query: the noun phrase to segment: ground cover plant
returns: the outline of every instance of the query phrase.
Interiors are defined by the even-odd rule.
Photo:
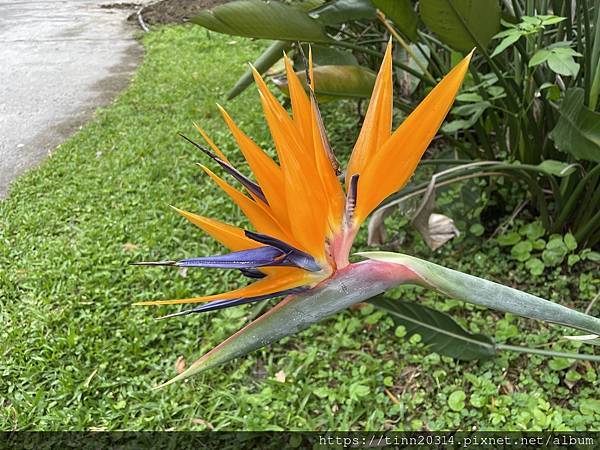
[[[237,284],[237,276],[219,272],[182,271],[176,278],[169,272],[128,267],[127,262],[177,255],[181,258],[217,252],[217,245],[188,227],[166,206],[171,203],[240,224],[243,216],[215,192],[194,164],[202,157],[176,135],[176,131],[190,132],[192,120],[199,122],[233,155],[234,146],[215,113],[214,101],[221,100],[236,76],[233,70],[260,53],[263,45],[236,38],[210,35],[198,28],[165,28],[146,35],[147,56],[133,83],[122,97],[58,150],[47,164],[15,183],[10,198],[0,204],[1,328],[0,396],[2,429],[399,429],[496,428],[521,429],[599,429],[597,363],[505,353],[489,361],[459,363],[426,350],[417,335],[400,340],[408,331],[369,305],[349,310],[268,350],[256,352],[243,361],[223,366],[175,387],[153,392],[151,388],[167,372],[175,373],[184,363],[214,346],[246,322],[251,310],[244,306],[183,321],[155,321],[148,311],[131,307],[131,303],[169,293],[174,299],[202,289],[209,293]],[[463,237],[430,258],[453,267],[510,284],[583,311],[597,294],[589,255],[569,266],[561,261],[532,278],[525,263],[511,253],[518,242],[501,246],[496,238],[481,242],[467,227]],[[456,312],[462,325],[473,332],[492,330],[496,341],[510,343],[522,338],[517,329],[536,330],[525,338],[528,345],[573,352],[580,344],[564,340],[562,330],[467,306],[468,315],[461,315],[458,303],[413,287],[392,292],[395,297],[422,301],[439,309]],[[244,128],[268,148],[267,131],[248,105],[257,101],[249,91],[226,106]],[[354,127],[354,118],[347,119],[349,104],[325,109],[325,122],[332,129],[333,144],[343,146]],[[421,255],[430,253],[419,237],[395,221],[395,231]],[[529,223],[508,223],[507,228],[525,242]],[[334,362],[322,356],[333,352],[338,356]],[[365,243],[366,232],[358,236]]]

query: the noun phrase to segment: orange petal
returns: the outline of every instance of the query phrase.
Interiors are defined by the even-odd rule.
[[[212,171],[204,166],[201,166],[204,171],[225,191],[240,208],[250,222],[259,233],[263,233],[281,240],[299,248],[296,240],[286,232],[271,214],[268,209],[261,204],[256,202],[249,198],[212,172]]]
[[[321,181],[316,166],[312,142],[308,145],[286,112],[276,100],[256,70],[254,74],[258,86],[265,116],[267,121],[280,159],[284,182],[287,208],[293,235],[312,256],[323,261],[325,257],[325,249],[324,242],[327,228],[328,216],[328,206],[327,199],[323,194]]]
[[[387,141],[370,161],[360,175],[358,186],[357,206],[355,212],[356,223],[360,224],[386,197],[400,189],[408,180],[413,173],[423,154],[439,128],[453,103],[467,70],[473,52],[470,53],[445,76],[416,108]]]
[[[342,224],[345,198],[341,184],[337,177],[328,153],[330,152],[329,146],[316,100],[313,94],[311,97],[312,121],[314,149],[317,169],[321,180],[324,198],[327,200],[328,212],[329,234],[330,237],[338,232]]]
[[[225,155],[220,150],[210,138],[205,131],[196,124],[194,122],[194,125],[199,132],[202,136],[203,138],[209,145],[221,160],[230,164],[231,165],[229,161]]]
[[[353,150],[346,174],[346,187],[354,174],[362,174],[367,164],[374,156],[382,145],[387,141],[391,134],[393,101],[393,93],[392,45],[390,40],[388,44],[382,64],[379,71],[362,128]]]
[[[164,305],[207,302],[217,300],[223,300],[244,297],[254,297],[264,295],[298,287],[314,282],[314,276],[300,269],[297,269],[284,275],[272,276],[268,276],[249,285],[225,293],[207,296],[179,299],[138,302],[136,305]]]
[[[289,219],[285,200],[283,176],[280,167],[251,139],[240,130],[226,111],[220,106],[218,106],[224,118],[238,145],[250,167],[268,202],[271,210],[276,219],[284,226],[289,229]]]
[[[258,247],[262,245],[246,237],[243,230],[239,228],[214,219],[208,218],[173,207],[178,213],[203,230],[220,243],[232,251],[240,251]]]
[[[292,109],[293,119],[305,140],[312,140],[311,112],[311,108],[309,99],[305,91],[304,86],[295,72],[289,59],[286,54],[284,58]]]

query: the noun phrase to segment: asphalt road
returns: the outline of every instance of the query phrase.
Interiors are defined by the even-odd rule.
[[[7,196],[10,182],[28,169],[42,162],[63,141],[91,118],[96,108],[110,103],[127,84],[142,55],[142,48],[133,35],[140,29],[125,20],[135,9],[105,7],[115,1],[97,0],[26,0],[16,1],[0,0],[0,198]]]

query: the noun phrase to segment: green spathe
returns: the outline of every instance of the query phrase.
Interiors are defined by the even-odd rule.
[[[361,256],[375,260],[405,265],[409,267],[419,275],[421,285],[432,289],[444,295],[471,303],[533,319],[556,323],[596,334],[600,333],[600,319],[591,316],[516,289],[460,272],[426,261],[407,255],[388,252],[363,252],[356,254]]]
[[[290,295],[262,316],[246,326],[196,361],[184,372],[161,386],[165,386],[226,362],[305,329],[315,323],[355,304],[369,299],[389,289],[402,284],[417,284],[432,289],[445,295],[472,303],[534,319],[557,323],[596,334],[600,333],[600,319],[573,310],[512,288],[456,271],[407,255],[385,252],[365,252],[357,254],[370,259],[346,267],[308,291],[295,295]]]

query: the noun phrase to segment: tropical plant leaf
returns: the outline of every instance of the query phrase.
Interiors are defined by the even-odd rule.
[[[372,0],[372,2],[376,8],[383,12],[386,17],[393,22],[402,33],[413,41],[417,41],[417,23],[418,17],[410,0]]]
[[[500,8],[498,0],[420,0],[419,5],[421,18],[430,30],[434,32],[443,42],[455,49],[462,52],[470,51],[476,44],[471,36],[471,33],[482,46],[486,47],[500,27]]]
[[[375,82],[376,77],[375,73],[361,66],[346,66],[330,65],[328,66],[318,66],[314,68],[315,88],[315,92],[319,101],[323,102],[346,98],[369,98],[372,92]],[[289,95],[287,79],[283,76],[272,79],[279,89],[287,95]],[[306,88],[306,75],[304,70],[296,72]]]
[[[390,314],[395,323],[405,327],[408,335],[419,334],[425,344],[429,345],[430,350],[439,354],[466,361],[491,358],[496,355],[495,341],[490,337],[482,334],[473,334],[464,329],[449,315],[417,303],[395,300],[381,295],[369,300],[370,303]]]
[[[370,0],[335,0],[310,11],[309,16],[324,24],[331,25],[339,23],[367,18],[374,18],[376,10]]]
[[[570,154],[577,158],[591,161],[600,162],[600,113],[593,112],[584,105],[584,91],[580,88],[574,88],[568,90],[559,108],[560,117],[557,124],[550,135],[558,149],[562,151]]]
[[[591,110],[595,112],[600,95],[600,12],[600,8],[596,7],[595,17],[596,16],[594,28],[594,36],[591,54],[591,60],[587,62],[593,70],[593,73],[591,79],[591,86],[589,96],[588,105]]]
[[[282,59],[283,53],[291,47],[291,42],[287,41],[274,41],[269,46],[259,57],[253,64],[253,65],[259,73],[263,74],[280,60]],[[252,71],[249,67],[232,88],[227,95],[227,99],[230,100],[234,98],[246,89],[253,81]]]
[[[194,17],[190,21],[216,32],[247,37],[291,41],[326,42],[330,40],[326,34],[323,25],[310,17],[307,13],[291,6],[277,2],[264,2],[257,0],[239,0],[220,5],[211,10],[206,10]]]
[[[564,177],[569,175],[576,170],[576,164],[569,164],[565,162],[553,160],[546,160],[536,166],[539,170],[539,171],[546,174],[560,177]]]
[[[316,45],[311,45],[312,50],[313,62],[314,66],[339,65],[359,65],[359,64],[356,58],[351,52],[333,47],[324,45],[314,44]],[[308,45],[304,44],[302,46],[306,56],[308,53]],[[303,63],[301,68],[300,66],[297,70],[306,70]]]

